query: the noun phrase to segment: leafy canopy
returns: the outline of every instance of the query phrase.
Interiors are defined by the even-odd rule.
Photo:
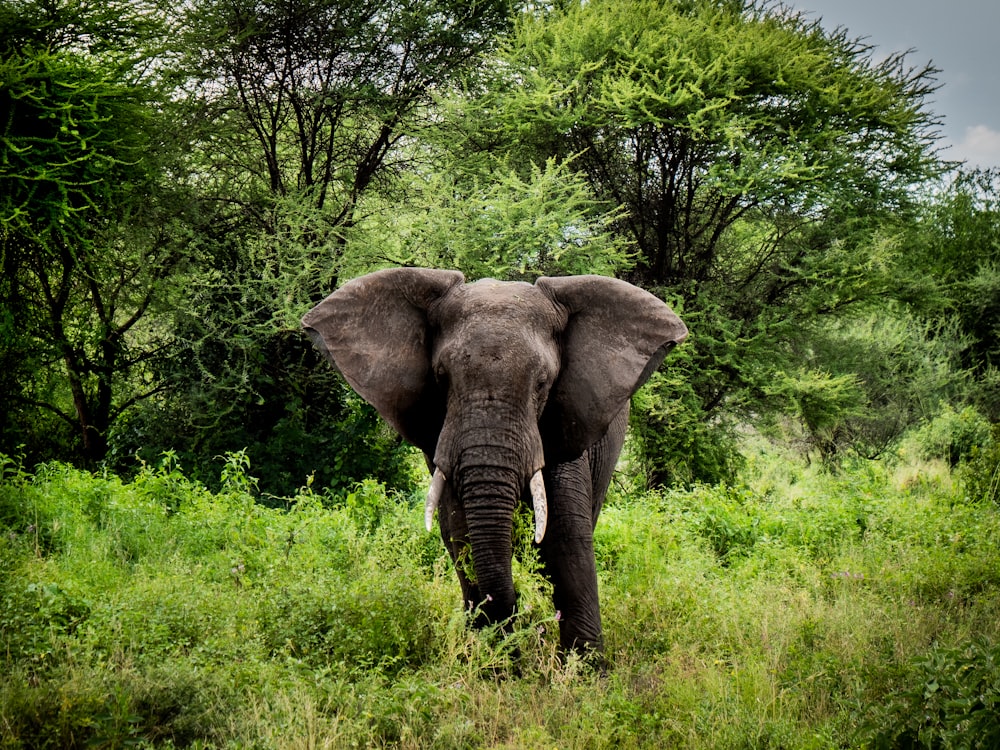
[[[942,169],[934,150],[936,120],[924,101],[935,88],[932,67],[909,68],[902,54],[875,61],[868,46],[839,30],[831,31],[793,11],[768,3],[710,0],[679,2],[593,0],[561,3],[551,10],[522,13],[497,62],[497,77],[468,110],[476,126],[461,147],[506,154],[513,164],[572,161],[598,202],[618,210],[609,227],[634,253],[636,264],[622,276],[680,303],[692,331],[690,360],[683,365],[691,390],[671,406],[652,403],[634,421],[637,435],[663,433],[663,414],[692,431],[672,444],[705,444],[695,426],[710,420],[745,419],[769,407],[769,385],[794,368],[811,320],[837,314],[888,292],[900,255],[891,221],[912,214],[919,185]],[[696,462],[705,467],[732,465],[722,445]],[[678,451],[645,455],[651,467],[667,467]],[[719,473],[695,471],[692,478],[717,479]],[[831,386],[842,381],[822,376],[817,383]]]
[[[754,208],[810,216],[849,204],[856,210],[893,208],[908,202],[910,186],[933,170],[933,118],[924,108],[924,97],[934,89],[932,68],[908,69],[901,54],[873,63],[868,48],[842,31],[830,32],[792,12],[766,4],[701,0],[675,3],[601,0],[566,4],[549,14],[523,14],[504,58],[518,84],[486,99],[506,139],[524,153],[577,157],[598,196],[628,209],[621,228],[639,247],[645,263],[640,276],[651,283],[699,282],[715,275],[723,232]]]
[[[152,80],[144,79],[145,45],[154,45],[157,25],[142,7],[116,2],[92,8],[88,3],[7,3],[0,14],[6,33],[0,42],[0,259],[4,271],[0,287],[0,361],[4,366],[2,442],[22,441],[48,452],[57,432],[76,431],[71,452],[93,461],[104,457],[106,430],[118,409],[149,390],[147,383],[126,382],[131,371],[148,359],[157,346],[150,336],[136,346],[131,331],[145,315],[177,256],[169,252],[163,203],[160,116],[164,102]],[[37,410],[61,423],[56,431]],[[130,32],[141,33],[137,40],[123,40]]]

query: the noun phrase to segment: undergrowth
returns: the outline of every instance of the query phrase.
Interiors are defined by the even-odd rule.
[[[244,456],[228,456],[217,494],[187,479],[170,455],[127,482],[50,463],[29,472],[0,456],[0,747],[259,747],[543,748],[679,747],[712,748],[991,747],[997,742],[1000,681],[1000,516],[996,505],[969,497],[944,466],[926,462],[896,467],[861,462],[832,474],[763,449],[749,457],[742,484],[650,493],[617,487],[602,515],[595,537],[610,671],[599,675],[578,660],[559,657],[556,617],[530,543],[521,538],[515,570],[521,612],[510,636],[469,631],[450,562],[438,537],[422,530],[421,498],[391,495],[373,481],[335,497],[305,488],[283,502],[261,502]]]

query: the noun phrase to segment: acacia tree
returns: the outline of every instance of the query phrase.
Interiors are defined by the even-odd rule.
[[[739,0],[692,0],[683,2],[592,0],[559,4],[552,11],[523,14],[497,65],[510,84],[487,92],[469,112],[469,143],[514,154],[525,164],[547,158],[574,159],[598,199],[622,208],[617,232],[629,240],[640,260],[628,279],[673,297],[691,327],[690,356],[674,361],[674,367],[688,367],[688,410],[692,426],[740,407],[745,414],[761,406],[774,371],[794,349],[789,342],[804,331],[803,320],[885,291],[893,258],[891,245],[874,241],[885,218],[906,216],[912,204],[912,188],[940,169],[933,150],[936,121],[924,102],[935,86],[931,67],[909,68],[902,54],[874,62],[870,48],[839,30],[830,31],[783,6]],[[665,422],[649,434],[670,433]]]
[[[4,273],[0,293],[3,314],[0,344],[6,400],[3,450],[11,451],[23,443],[33,458],[53,455],[36,452],[60,443],[44,414],[52,415],[73,433],[71,454],[93,463],[105,456],[108,430],[117,413],[156,388],[138,373],[158,351],[156,336],[135,337],[136,328],[151,310],[178,255],[165,233],[164,194],[158,185],[160,146],[153,137],[158,96],[138,79],[139,51],[127,45],[149,41],[155,32],[154,16],[134,4],[21,3],[5,6],[1,20],[5,30],[0,47],[0,248]]]
[[[565,9],[546,16],[524,15],[504,59],[524,84],[503,92],[492,113],[506,126],[508,138],[550,155],[575,156],[599,196],[627,209],[620,229],[635,241],[644,261],[636,276],[646,284],[679,284],[688,296],[720,274],[728,229],[743,218],[765,219],[776,232],[788,233],[788,218],[813,219],[848,205],[857,213],[898,208],[909,201],[909,188],[933,171],[933,117],[924,109],[925,97],[935,89],[932,68],[908,69],[902,54],[874,63],[869,48],[840,31],[830,32],[794,13],[765,3],[710,0],[665,3],[651,0],[611,1],[565,4]],[[764,234],[756,266],[773,267],[778,248]]]
[[[507,24],[508,3],[497,0],[469,3],[446,0],[394,0],[382,3],[359,3],[352,0],[198,0],[184,5],[185,67],[191,101],[207,121],[225,120],[222,128],[209,129],[205,155],[208,163],[229,176],[238,172],[254,176],[257,184],[230,197],[249,201],[263,194],[278,198],[293,195],[324,214],[328,233],[352,224],[362,195],[380,179],[389,177],[400,165],[395,145],[425,119],[434,91],[462,72],[483,51],[493,45],[497,32]],[[261,216],[263,229],[272,233],[278,229],[267,216]]]

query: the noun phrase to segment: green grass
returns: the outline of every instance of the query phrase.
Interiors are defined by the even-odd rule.
[[[970,500],[941,464],[857,464],[832,474],[765,449],[751,455],[742,485],[646,494],[618,488],[601,518],[596,541],[610,673],[598,676],[574,659],[560,661],[547,588],[530,553],[515,566],[523,614],[508,641],[467,630],[455,578],[438,536],[423,531],[420,499],[389,496],[373,482],[335,503],[306,489],[277,509],[255,503],[255,484],[238,457],[229,457],[222,491],[213,495],[170,465],[145,469],[132,483],[49,464],[28,475],[6,460],[0,485],[0,747],[157,747],[708,748],[987,747],[995,745],[1000,668],[1000,515],[995,505]]]

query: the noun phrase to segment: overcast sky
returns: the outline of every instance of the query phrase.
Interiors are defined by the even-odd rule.
[[[876,46],[875,57],[883,57],[892,52],[914,50],[907,58],[911,66],[918,67],[929,62],[941,71],[938,75],[939,90],[931,97],[929,109],[943,119],[942,144],[950,147],[942,153],[947,159],[965,161],[971,166],[1000,167],[1000,4],[1000,0],[785,0],[794,8],[810,12],[809,18],[822,18],[822,25],[828,28],[845,27],[853,38],[865,37],[867,42]]]

